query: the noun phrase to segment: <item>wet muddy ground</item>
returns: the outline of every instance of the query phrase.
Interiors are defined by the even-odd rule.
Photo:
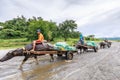
[[[32,58],[27,61],[23,66],[23,70],[19,70],[18,68],[22,61],[24,57],[16,57],[8,61],[1,63],[0,64],[0,80],[120,80],[120,43],[118,43],[114,42],[111,48],[101,49],[96,53],[94,52],[89,52],[82,54],[74,54],[74,57],[72,61],[65,61],[65,57],[59,58],[55,55],[55,60],[54,62],[50,62],[50,57],[47,55],[38,57],[39,59],[39,65],[37,65],[35,64],[35,60]],[[5,53],[9,50],[1,50],[0,53],[0,58],[5,55]]]

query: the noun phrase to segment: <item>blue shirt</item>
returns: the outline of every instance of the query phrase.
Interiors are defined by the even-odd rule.
[[[82,34],[80,34],[80,40],[84,40],[84,38]]]

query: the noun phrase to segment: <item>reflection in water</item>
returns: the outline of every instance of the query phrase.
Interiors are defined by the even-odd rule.
[[[32,58],[27,61],[23,67],[23,72],[22,70],[18,70],[18,68],[20,64],[24,57],[16,57],[10,60],[3,63],[0,63],[0,71],[1,75],[0,76],[0,80],[53,80],[53,76],[57,78],[57,74],[61,72],[59,71],[66,71],[67,66],[66,65],[66,64],[70,64],[64,61],[66,59],[63,57],[59,57],[55,56],[53,57],[57,57],[56,58],[55,62],[49,62],[49,56],[44,56],[39,58],[38,57],[39,63],[39,65],[35,65],[35,62],[33,58],[32,60]]]
[[[45,80],[52,76],[53,75],[57,74],[58,73],[63,70],[66,70],[62,68],[61,67],[61,66],[67,64],[65,61],[61,61],[57,62],[43,66],[42,67],[38,66],[36,66],[38,67],[34,69],[29,71],[21,71],[21,78],[24,80]]]

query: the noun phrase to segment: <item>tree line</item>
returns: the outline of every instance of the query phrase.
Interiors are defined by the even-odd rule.
[[[0,39],[5,39],[20,38],[27,38],[27,40],[33,40],[37,39],[37,37],[36,30],[39,29],[40,29],[46,40],[51,41],[55,40],[53,39],[56,38],[64,38],[65,42],[68,38],[78,38],[80,33],[79,31],[74,31],[77,29],[77,25],[74,20],[66,20],[61,23],[60,22],[57,26],[56,22],[54,22],[51,20],[49,21],[45,20],[41,17],[33,17],[28,19],[23,16],[18,17],[20,16],[16,17],[18,18],[12,18],[14,19],[3,22],[0,22],[0,26],[3,26],[1,27],[0,28]]]

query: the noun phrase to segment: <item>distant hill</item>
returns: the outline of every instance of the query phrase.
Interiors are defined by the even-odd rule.
[[[114,40],[120,40],[120,37],[111,37],[107,38],[99,38],[101,39],[105,40],[103,39]]]

